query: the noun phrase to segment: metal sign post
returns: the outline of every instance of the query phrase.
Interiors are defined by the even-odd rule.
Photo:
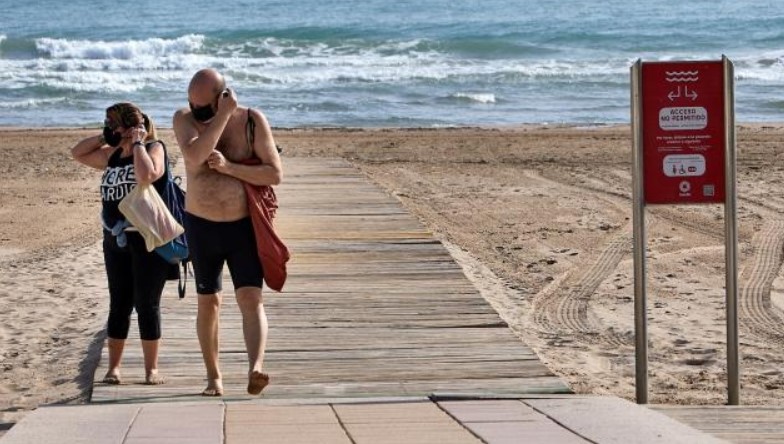
[[[727,338],[728,405],[740,405],[738,317],[737,310],[738,305],[737,296],[738,292],[737,241],[737,205],[736,182],[736,140],[734,106],[734,68],[732,63],[727,57],[723,57],[725,106],[725,191],[726,195],[725,208],[725,251]]]
[[[636,399],[641,405],[648,402],[648,383],[647,376],[648,354],[646,275],[645,205],[653,204],[723,203],[725,207],[726,287],[727,318],[728,396],[730,405],[739,405],[739,368],[737,306],[737,220],[736,214],[734,88],[732,63],[724,56],[721,61],[675,62],[643,62],[639,59],[631,68],[631,105],[633,152],[633,199],[636,383]]]
[[[635,312],[635,342],[636,360],[635,383],[637,404],[648,404],[648,380],[647,376],[648,358],[648,350],[646,286],[646,250],[645,227],[645,206],[643,180],[642,127],[641,105],[642,69],[642,61],[638,60],[633,66],[631,75],[633,146],[633,237]]]

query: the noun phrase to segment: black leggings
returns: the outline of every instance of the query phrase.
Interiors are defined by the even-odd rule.
[[[127,244],[123,249],[117,245],[116,238],[104,230],[103,250],[110,295],[110,309],[108,321],[108,337],[114,339],[127,339],[130,326],[130,317],[135,307],[137,315],[141,340],[156,340],[161,338],[160,301],[170,265],[155,252],[147,252],[143,237],[138,232],[126,232]]]

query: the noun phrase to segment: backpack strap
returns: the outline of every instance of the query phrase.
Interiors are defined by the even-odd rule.
[[[165,170],[164,174],[167,175],[167,180],[172,180],[171,164],[169,164],[168,151],[166,146],[163,140],[157,139],[159,140],[152,140],[145,143],[145,149],[149,152],[150,147],[156,143],[161,144],[164,152],[164,162]]]
[[[182,299],[185,297],[187,283],[187,279],[189,271],[188,266],[189,261],[182,261],[181,264],[182,268],[179,274],[178,291],[179,298]]]

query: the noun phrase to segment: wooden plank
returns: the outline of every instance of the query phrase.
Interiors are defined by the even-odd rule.
[[[265,391],[265,397],[424,396],[435,392],[487,394],[564,393],[569,391],[510,330],[493,309],[484,301],[440,242],[397,202],[344,162],[324,159],[287,159],[287,183],[278,189],[281,206],[276,225],[294,253],[289,266],[290,276],[283,293],[265,292],[265,306],[271,326],[264,366],[274,381]],[[129,402],[197,399],[204,384],[204,368],[195,332],[197,297],[191,288],[185,301],[166,294],[162,302],[163,332],[160,361],[161,372],[168,377],[167,385],[150,387],[140,384],[142,363],[140,349],[129,345],[124,360],[127,385],[109,386],[99,383],[105,371],[105,356],[95,375],[93,402]],[[248,398],[244,391],[247,367],[241,317],[233,297],[229,273],[225,270],[221,324],[221,363],[228,397]]]
[[[751,444],[770,444],[784,442],[784,406],[674,406],[654,405],[649,408],[707,433],[734,443]]]

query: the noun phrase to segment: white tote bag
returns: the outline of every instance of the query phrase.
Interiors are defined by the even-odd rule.
[[[119,203],[119,209],[133,227],[139,231],[145,240],[146,247],[149,252],[169,242],[180,235],[185,231],[172,215],[156,190],[150,185],[138,185]]]

